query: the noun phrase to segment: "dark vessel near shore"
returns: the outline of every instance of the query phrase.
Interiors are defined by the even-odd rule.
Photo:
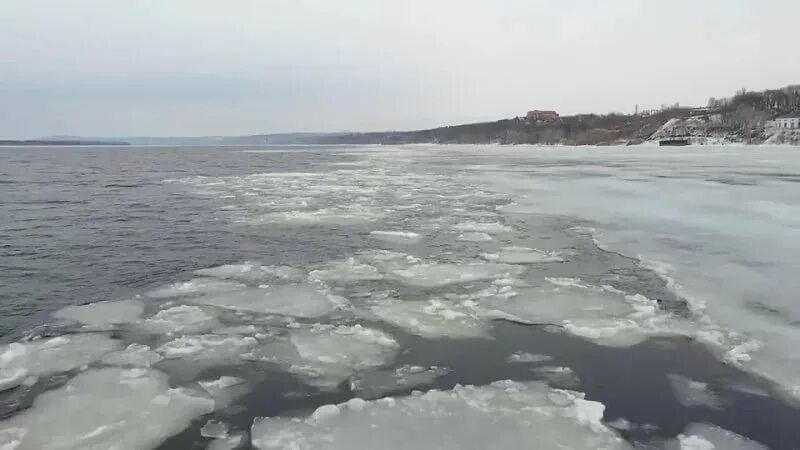
[[[663,139],[659,141],[659,146],[684,146],[689,145],[689,138],[666,138],[668,139]]]

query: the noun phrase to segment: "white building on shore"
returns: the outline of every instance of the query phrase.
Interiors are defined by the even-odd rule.
[[[768,123],[768,127],[783,129],[800,129],[800,112],[799,114],[787,115],[778,117]]]

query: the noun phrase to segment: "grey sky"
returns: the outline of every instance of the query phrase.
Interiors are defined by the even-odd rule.
[[[548,0],[440,0],[418,1],[316,0],[0,0],[0,136],[18,138],[60,134],[105,136],[250,134],[263,132],[408,129],[514,116],[533,108],[555,109],[563,113],[632,111],[635,103],[651,108],[663,103],[704,104],[709,96],[727,96],[742,87],[760,89],[800,82],[797,34],[800,1],[794,0]]]

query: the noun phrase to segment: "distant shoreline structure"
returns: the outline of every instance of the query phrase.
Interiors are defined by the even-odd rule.
[[[51,140],[33,139],[31,140],[0,140],[0,146],[127,146],[131,143],[119,141],[104,141],[82,140]]]

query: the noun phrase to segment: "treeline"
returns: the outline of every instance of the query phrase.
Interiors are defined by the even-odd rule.
[[[721,125],[732,128],[739,133],[745,133],[763,127],[764,122],[784,114],[800,113],[800,85],[791,85],[780,89],[760,91],[748,91],[744,89],[737,92],[733,97],[717,99],[712,97],[708,102],[709,109],[719,113],[722,119]]]

